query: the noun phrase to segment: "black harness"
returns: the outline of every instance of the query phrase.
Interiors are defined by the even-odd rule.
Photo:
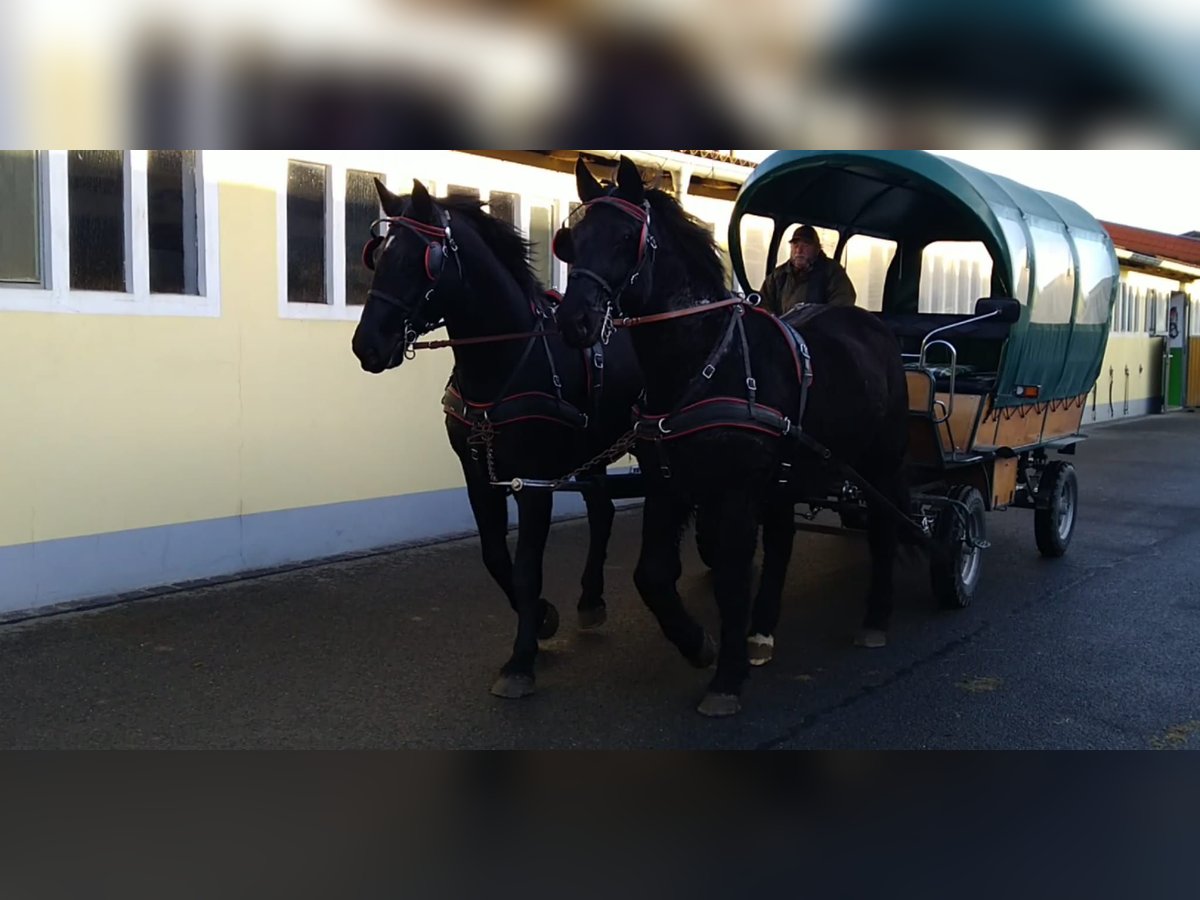
[[[521,356],[493,401],[476,403],[464,397],[456,375],[452,376],[443,397],[443,409],[447,416],[471,428],[473,436],[494,431],[504,426],[527,421],[542,420],[578,429],[588,428],[590,416],[563,397],[561,378],[557,371],[545,327],[546,317],[538,316],[535,336],[529,338]],[[550,369],[553,392],[529,391],[508,394],[509,389],[539,342],[543,348]],[[588,383],[589,406],[593,413],[599,409],[603,386],[604,359],[601,346],[596,345],[583,353]]]
[[[528,336],[523,353],[494,400],[482,403],[465,399],[456,375],[452,375],[443,397],[443,410],[447,416],[469,426],[472,441],[485,438],[489,443],[497,428],[523,421],[543,420],[578,429],[587,428],[591,416],[599,412],[604,382],[604,352],[600,343],[582,352],[590,413],[583,411],[563,398],[562,385],[549,344],[546,322],[554,318],[554,304],[559,295],[548,291],[544,300],[530,302],[535,318],[535,330]],[[446,268],[447,256],[453,259],[461,281],[465,281],[462,259],[452,233],[449,212],[434,208],[441,226],[429,225],[414,219],[397,216],[378,220],[372,224],[371,238],[363,248],[363,262],[371,271],[375,268],[376,254],[387,236],[378,226],[386,222],[389,227],[403,227],[416,235],[425,243],[424,272],[431,284],[417,308],[410,311],[402,299],[372,287],[368,296],[400,308],[406,314],[404,344],[405,356],[414,356],[418,337],[445,324],[443,316],[428,317],[427,310]],[[509,395],[507,392],[539,342],[544,347],[554,392],[528,391]]]
[[[710,352],[700,373],[693,377],[672,409],[663,413],[646,412],[640,405],[634,407],[634,429],[638,440],[659,444],[708,430],[735,428],[798,441],[815,449],[821,447],[803,432],[802,423],[813,374],[811,359],[805,341],[799,333],[767,312],[748,304],[739,304],[732,307],[727,324],[720,339]],[[745,334],[744,317],[748,309],[751,314],[764,315],[777,326],[787,341],[793,357],[800,395],[794,418],[757,400],[757,383],[753,373],[748,341]],[[718,368],[736,342],[740,347],[744,370],[745,397],[704,396]]]
[[[799,441],[828,459],[829,451],[805,434],[801,427],[813,374],[810,354],[802,335],[775,317],[757,307],[757,303],[722,301],[718,305],[731,307],[727,324],[700,373],[693,377],[670,412],[647,412],[639,402],[633,409],[634,436],[640,441],[657,445],[708,430],[736,428]],[[745,311],[766,316],[782,331],[793,357],[800,394],[795,418],[759,402],[744,323]],[[573,266],[569,277],[590,279],[599,286],[607,306],[600,339],[606,343],[613,329],[612,311],[621,315],[620,298],[626,289],[634,285],[643,272],[651,279],[657,243],[651,230],[649,202],[638,205],[606,194],[584,204],[584,208],[606,203],[632,218],[641,226],[637,258],[629,275],[616,287],[591,270]],[[736,340],[742,351],[745,397],[704,397],[713,377]],[[624,327],[714,311],[717,306],[707,301],[690,309],[618,321],[615,325]],[[555,254],[569,263],[574,262],[574,247],[570,229],[562,228],[555,237]]]

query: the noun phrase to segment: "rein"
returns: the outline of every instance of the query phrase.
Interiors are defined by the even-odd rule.
[[[629,317],[613,320],[614,328],[632,328],[714,311],[733,306],[746,306],[753,307],[757,305],[741,298],[733,297],[721,301],[703,304],[679,310],[637,317]],[[523,340],[544,335],[558,334],[556,329],[538,330],[468,338],[435,340],[414,342],[410,345],[411,349],[435,349]]]
[[[451,347],[503,342],[521,340],[526,340],[544,335],[557,334],[556,330],[547,330],[539,331],[530,331],[497,335],[455,339],[445,339],[415,342],[409,345],[411,349],[436,349]]]

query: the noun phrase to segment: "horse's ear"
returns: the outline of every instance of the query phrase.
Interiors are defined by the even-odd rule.
[[[433,218],[433,203],[428,191],[421,181],[414,178],[411,198],[413,216],[419,220],[430,222]]]
[[[387,215],[392,216],[399,215],[399,211],[402,204],[402,198],[392,193],[377,176],[374,181],[381,207]]]
[[[641,175],[635,164],[628,157],[621,155],[617,175],[617,181],[618,189],[623,196],[631,202],[641,204],[644,199],[644,188]]]
[[[585,203],[589,202],[604,194],[604,190],[591,173],[582,157],[578,157],[576,165],[576,177],[578,194],[581,201]]]

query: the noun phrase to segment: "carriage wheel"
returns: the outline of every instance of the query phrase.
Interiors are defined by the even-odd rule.
[[[968,607],[980,578],[983,549],[975,542],[983,542],[986,533],[984,500],[978,490],[968,485],[956,485],[949,490],[948,498],[961,504],[966,508],[965,534],[963,518],[952,508],[946,508],[939,513],[932,537],[945,551],[943,555],[932,557],[930,562],[931,582],[934,595],[943,608],[958,609]]]
[[[1035,536],[1038,549],[1044,557],[1056,558],[1064,555],[1071,541],[1075,525],[1078,497],[1077,478],[1072,464],[1056,460],[1047,466],[1041,475],[1036,499],[1038,504],[1035,514]]]

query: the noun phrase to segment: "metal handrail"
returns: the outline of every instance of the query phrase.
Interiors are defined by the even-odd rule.
[[[945,411],[945,415],[939,419],[934,413],[933,422],[938,425],[945,423],[952,415],[954,403],[957,362],[957,351],[952,343],[941,339],[923,344],[921,358],[922,369],[926,367],[925,355],[927,350],[937,345],[942,345],[949,349],[950,355],[949,400],[947,405],[936,399],[936,390],[932,406],[941,405]]]
[[[940,418],[934,413],[934,423],[938,425],[948,422],[953,412],[957,363],[957,351],[954,345],[943,339],[930,340],[936,335],[982,321],[999,315],[1002,310],[996,309],[990,312],[957,322],[942,326],[927,333],[923,339],[918,357],[918,366],[923,369],[928,368],[927,353],[931,348],[940,344],[948,348],[951,354],[949,388],[949,402],[945,405],[935,398],[931,407],[942,406],[945,414]]]

